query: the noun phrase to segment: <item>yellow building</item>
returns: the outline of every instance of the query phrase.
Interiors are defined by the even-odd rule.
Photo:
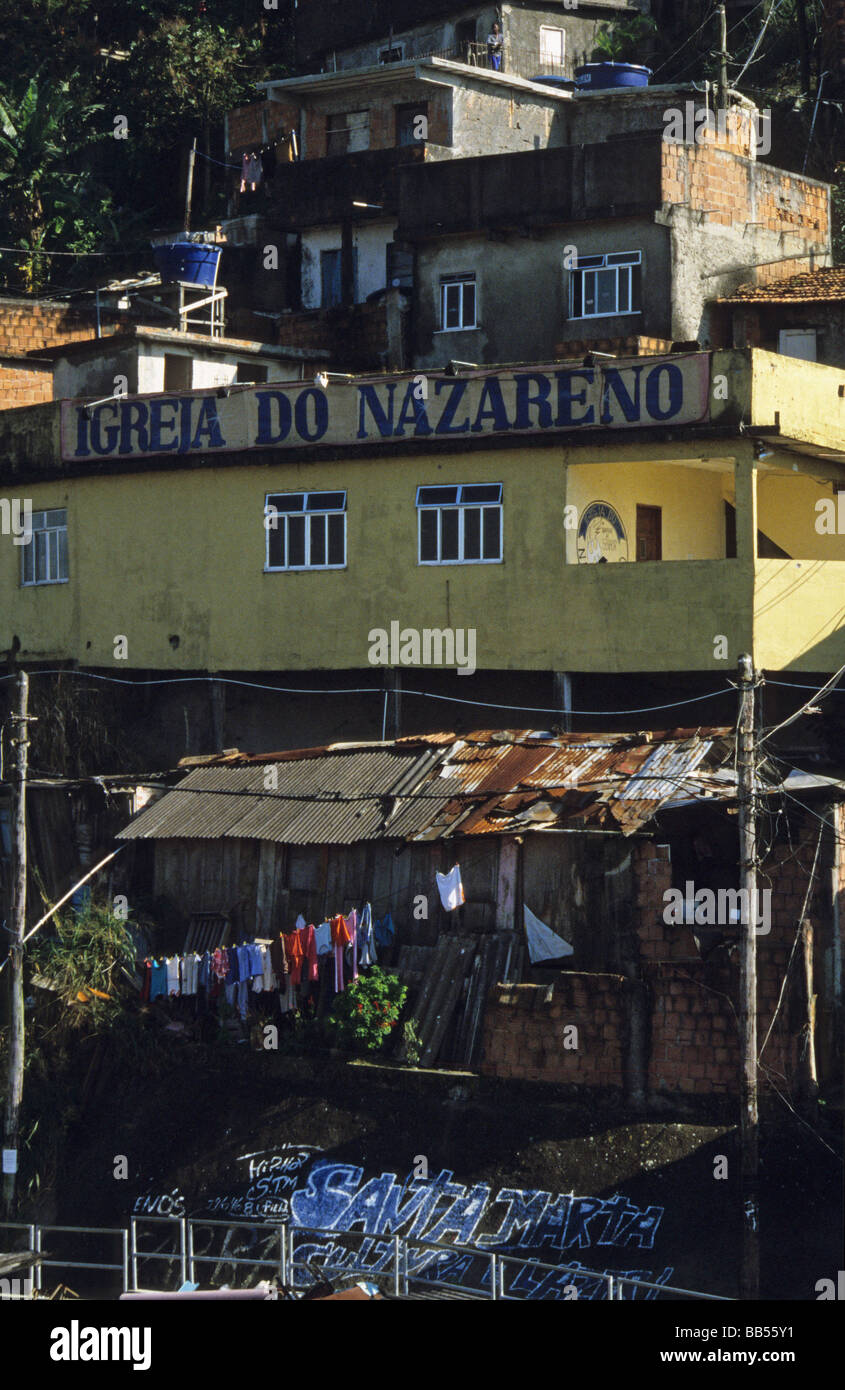
[[[743,650],[765,671],[830,672],[845,661],[845,505],[837,521],[838,488],[845,485],[845,400],[839,371],[757,349],[465,371],[459,366],[427,377],[335,378],[85,403],[64,401],[0,415],[3,537],[0,546],[0,646],[28,665],[72,662],[100,672],[329,673],[409,666],[464,674],[450,689],[480,701],[492,699],[485,672],[585,675],[733,672]]]

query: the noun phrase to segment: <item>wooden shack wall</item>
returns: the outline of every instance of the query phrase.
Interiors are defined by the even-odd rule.
[[[432,945],[443,929],[482,933],[522,927],[522,902],[576,948],[572,963],[580,969],[606,969],[617,962],[617,935],[629,921],[633,902],[630,843],[614,837],[527,834],[522,843],[495,834],[402,845],[389,841],[327,846],[288,846],[253,840],[164,840],[155,842],[155,895],[168,898],[187,919],[192,913],[217,911],[230,915],[239,930],[262,935],[290,927],[299,913],[314,923],[370,901],[378,918],[390,910],[406,944]],[[467,900],[461,917],[442,911],[434,873],[447,871],[458,862]]]

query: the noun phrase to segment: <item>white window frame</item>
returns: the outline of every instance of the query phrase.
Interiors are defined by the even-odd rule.
[[[326,127],[326,148],[327,156],[332,137],[346,133],[346,144],[344,150],[337,153],[340,155],[370,148],[371,114],[369,107],[351,111],[328,113]],[[353,134],[366,131],[366,140],[363,144],[358,138],[353,145]],[[343,124],[334,125],[330,123],[343,121]]]
[[[67,508],[48,508],[32,512],[32,534],[28,544],[21,548],[21,587],[36,587],[69,582]],[[44,548],[45,570],[43,577],[38,577],[37,566],[39,544],[37,540],[38,535],[48,537]],[[65,519],[60,522],[52,521],[48,523],[47,518],[55,518],[60,516]],[[27,577],[27,569],[31,567],[32,577]],[[64,540],[63,546],[60,538],[63,534]]]
[[[566,55],[566,31],[561,27],[546,25],[540,25],[540,66],[547,62],[563,71]],[[560,37],[559,47],[560,51],[560,57],[547,51],[544,46],[544,34],[553,34]]]
[[[440,325],[439,332],[450,333],[476,330],[479,326],[479,309],[477,276],[475,272],[466,272],[440,276]],[[447,326],[447,317],[446,308],[448,291],[456,287],[460,287],[460,323],[456,326]],[[465,322],[465,295],[462,288],[472,284],[474,310],[472,322]]]
[[[402,62],[405,58],[405,41],[396,41],[389,45],[379,49],[378,56],[378,61],[379,65],[389,65],[396,62]],[[384,57],[384,55],[399,51],[399,58],[394,58]]]
[[[264,511],[265,525],[265,573],[310,572],[345,569],[347,564],[347,492],[343,489],[322,489],[318,491],[277,491],[266,494]],[[302,518],[305,561],[301,564],[289,564],[290,548],[290,517]],[[329,562],[329,516],[342,515],[343,545],[343,557],[341,562]],[[313,523],[323,521],[325,563],[312,563],[310,559]],[[281,529],[283,535],[285,564],[271,564],[271,537]],[[301,498],[301,507],[282,510],[276,507],[275,499]],[[342,506],[313,505],[328,496],[343,496]],[[275,510],[276,527],[267,523]]]
[[[435,484],[418,485],[416,496],[418,523],[417,561],[420,566],[503,564],[504,541],[503,530],[503,485],[499,483],[475,483],[463,485]],[[468,511],[497,511],[499,519],[498,540],[498,555],[494,557],[477,557],[465,558],[466,537],[465,518]],[[458,557],[442,558],[443,532],[443,515],[447,512],[458,512]],[[437,513],[437,557],[433,559],[422,559],[422,527],[423,513]],[[499,501],[481,502],[463,498],[466,491],[475,487],[499,488]],[[432,488],[444,488],[453,487],[455,494],[455,502],[430,502],[425,500],[425,495]],[[484,543],[484,515],[480,517],[479,534],[482,550]]]
[[[642,268],[642,251],[614,252],[580,255],[570,272],[569,303],[569,318],[577,321],[592,319],[639,315],[642,309],[632,307],[634,296],[634,280],[633,267]],[[587,296],[586,291],[587,277],[615,272],[615,309],[589,313],[583,311]],[[627,269],[627,307],[620,307],[620,273]],[[581,312],[576,314],[576,280],[581,276]],[[595,280],[594,301],[598,305],[598,279]]]

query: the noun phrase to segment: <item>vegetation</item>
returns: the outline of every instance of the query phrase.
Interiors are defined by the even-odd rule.
[[[639,15],[600,25],[595,40],[593,56],[595,61],[623,62],[640,64],[645,62],[645,56],[651,45],[651,37],[657,30],[657,23],[650,17]]]
[[[339,1046],[358,1051],[374,1051],[383,1049],[398,1021],[407,993],[407,986],[403,985],[396,976],[375,965],[367,976],[361,976],[336,998],[329,1022],[335,1041]]]

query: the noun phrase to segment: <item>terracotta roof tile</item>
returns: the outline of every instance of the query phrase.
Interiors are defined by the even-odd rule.
[[[772,303],[845,300],[845,265],[799,273],[761,285],[741,285],[731,295],[720,298],[717,302],[726,303],[768,302]]]

